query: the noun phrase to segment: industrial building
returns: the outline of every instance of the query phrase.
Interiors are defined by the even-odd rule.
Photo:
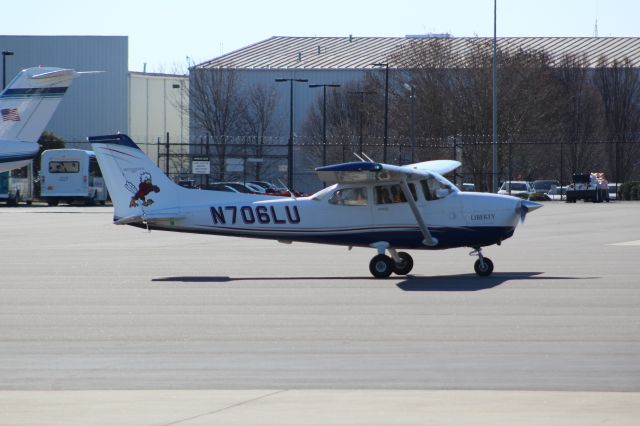
[[[14,53],[10,56],[5,57],[7,81],[11,80],[22,69],[40,65],[74,69],[78,71],[104,71],[98,74],[88,74],[76,79],[49,123],[48,130],[67,141],[83,141],[90,135],[127,130],[128,120],[127,110],[128,98],[128,37],[124,36],[18,36],[0,35],[0,50]]]
[[[173,144],[189,141],[187,111],[188,107],[188,78],[182,75],[128,72],[128,36],[18,36],[0,35],[0,50],[7,53],[3,57],[7,83],[22,69],[40,65],[70,68],[79,71],[101,71],[94,74],[86,74],[75,80],[50,122],[47,129],[63,139],[68,147],[89,148],[85,140],[89,136],[119,132],[128,133],[154,161],[158,161],[158,140],[165,144],[168,133]]]
[[[149,156],[157,165],[167,158],[164,147],[167,141],[175,146],[170,151],[173,155],[188,151],[189,134],[188,111],[188,77],[183,75],[136,72],[129,72],[128,110],[128,128],[126,132]],[[169,167],[170,173],[183,173],[180,167],[175,164]]]
[[[255,87],[270,87],[277,95],[277,103],[270,135],[281,144],[288,144],[290,102],[293,106],[294,145],[302,145],[304,141],[303,124],[313,104],[322,94],[322,90],[313,89],[308,85],[337,84],[356,84],[368,74],[374,75],[383,80],[385,71],[397,72],[403,66],[393,62],[393,56],[417,44],[431,42],[435,39],[445,38],[451,54],[463,60],[478,40],[492,42],[489,38],[458,38],[445,35],[428,36],[384,37],[272,37],[197,65],[191,71],[191,82],[198,71],[233,70],[238,75],[246,95]],[[589,67],[600,65],[608,66],[615,61],[628,60],[632,67],[640,68],[640,38],[591,37],[586,38],[534,37],[500,37],[498,41],[498,48],[505,52],[528,51],[545,52],[551,59],[552,63],[560,63],[567,54],[582,58]],[[314,164],[309,163],[299,149],[294,149],[294,158],[296,181],[305,191],[319,187],[313,172]],[[192,135],[196,137],[204,132],[192,118],[191,125]],[[309,80],[284,84],[275,80]],[[294,93],[290,99],[291,86]],[[279,177],[287,179],[282,172]],[[286,166],[279,169],[286,170]]]

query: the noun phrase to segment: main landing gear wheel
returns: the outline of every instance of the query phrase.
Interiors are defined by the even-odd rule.
[[[474,269],[477,275],[482,276],[489,276],[493,271],[494,267],[493,263],[488,257],[483,257],[476,260],[474,264]]]
[[[383,254],[379,254],[371,259],[369,267],[370,271],[375,278],[386,278],[390,276],[393,271],[393,266],[394,262],[390,257]]]
[[[398,252],[398,255],[401,259],[401,263],[392,262],[392,269],[395,274],[400,275],[407,275],[412,269],[414,264],[412,257],[408,253],[404,252]]]

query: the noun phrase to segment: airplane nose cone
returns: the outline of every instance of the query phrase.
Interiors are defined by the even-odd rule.
[[[521,200],[518,204],[516,208],[516,213],[520,213],[520,219],[521,223],[523,223],[528,213],[537,209],[543,206],[543,204],[537,202],[526,200]]]
[[[543,206],[543,204],[541,203],[536,202],[528,200],[522,200],[522,203],[523,207],[526,207],[528,211],[529,212],[533,211]]]

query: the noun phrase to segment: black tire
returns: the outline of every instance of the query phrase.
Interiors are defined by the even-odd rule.
[[[402,260],[402,262],[400,265],[392,261],[392,269],[395,274],[400,275],[407,275],[412,270],[414,263],[412,257],[408,253],[404,252],[399,252],[398,255]]]
[[[393,271],[393,262],[391,258],[383,254],[379,254],[372,258],[370,262],[369,268],[372,275],[376,278],[386,278],[390,276]]]
[[[480,259],[477,259],[474,265],[474,269],[477,275],[482,276],[490,276],[493,271],[494,267],[493,263],[489,258],[485,257],[484,256],[483,261],[482,263]],[[484,263],[484,266],[481,264]]]
[[[57,206],[59,201],[58,199],[48,199],[47,202],[48,206]]]

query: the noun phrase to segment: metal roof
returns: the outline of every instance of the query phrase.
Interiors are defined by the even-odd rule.
[[[374,68],[373,63],[389,62],[389,67],[402,68],[397,64],[393,64],[392,58],[401,51],[416,44],[433,43],[444,43],[457,58],[464,58],[466,53],[479,42],[491,43],[492,38],[476,37],[425,37],[417,36],[395,37],[291,37],[275,36],[199,64],[197,68],[275,69],[365,69]],[[590,67],[597,66],[604,57],[606,65],[610,65],[616,60],[620,61],[628,58],[633,67],[640,68],[640,38],[602,37],[499,37],[498,47],[507,51],[530,50],[546,52],[554,63],[559,63],[565,55],[572,54],[584,58]]]

